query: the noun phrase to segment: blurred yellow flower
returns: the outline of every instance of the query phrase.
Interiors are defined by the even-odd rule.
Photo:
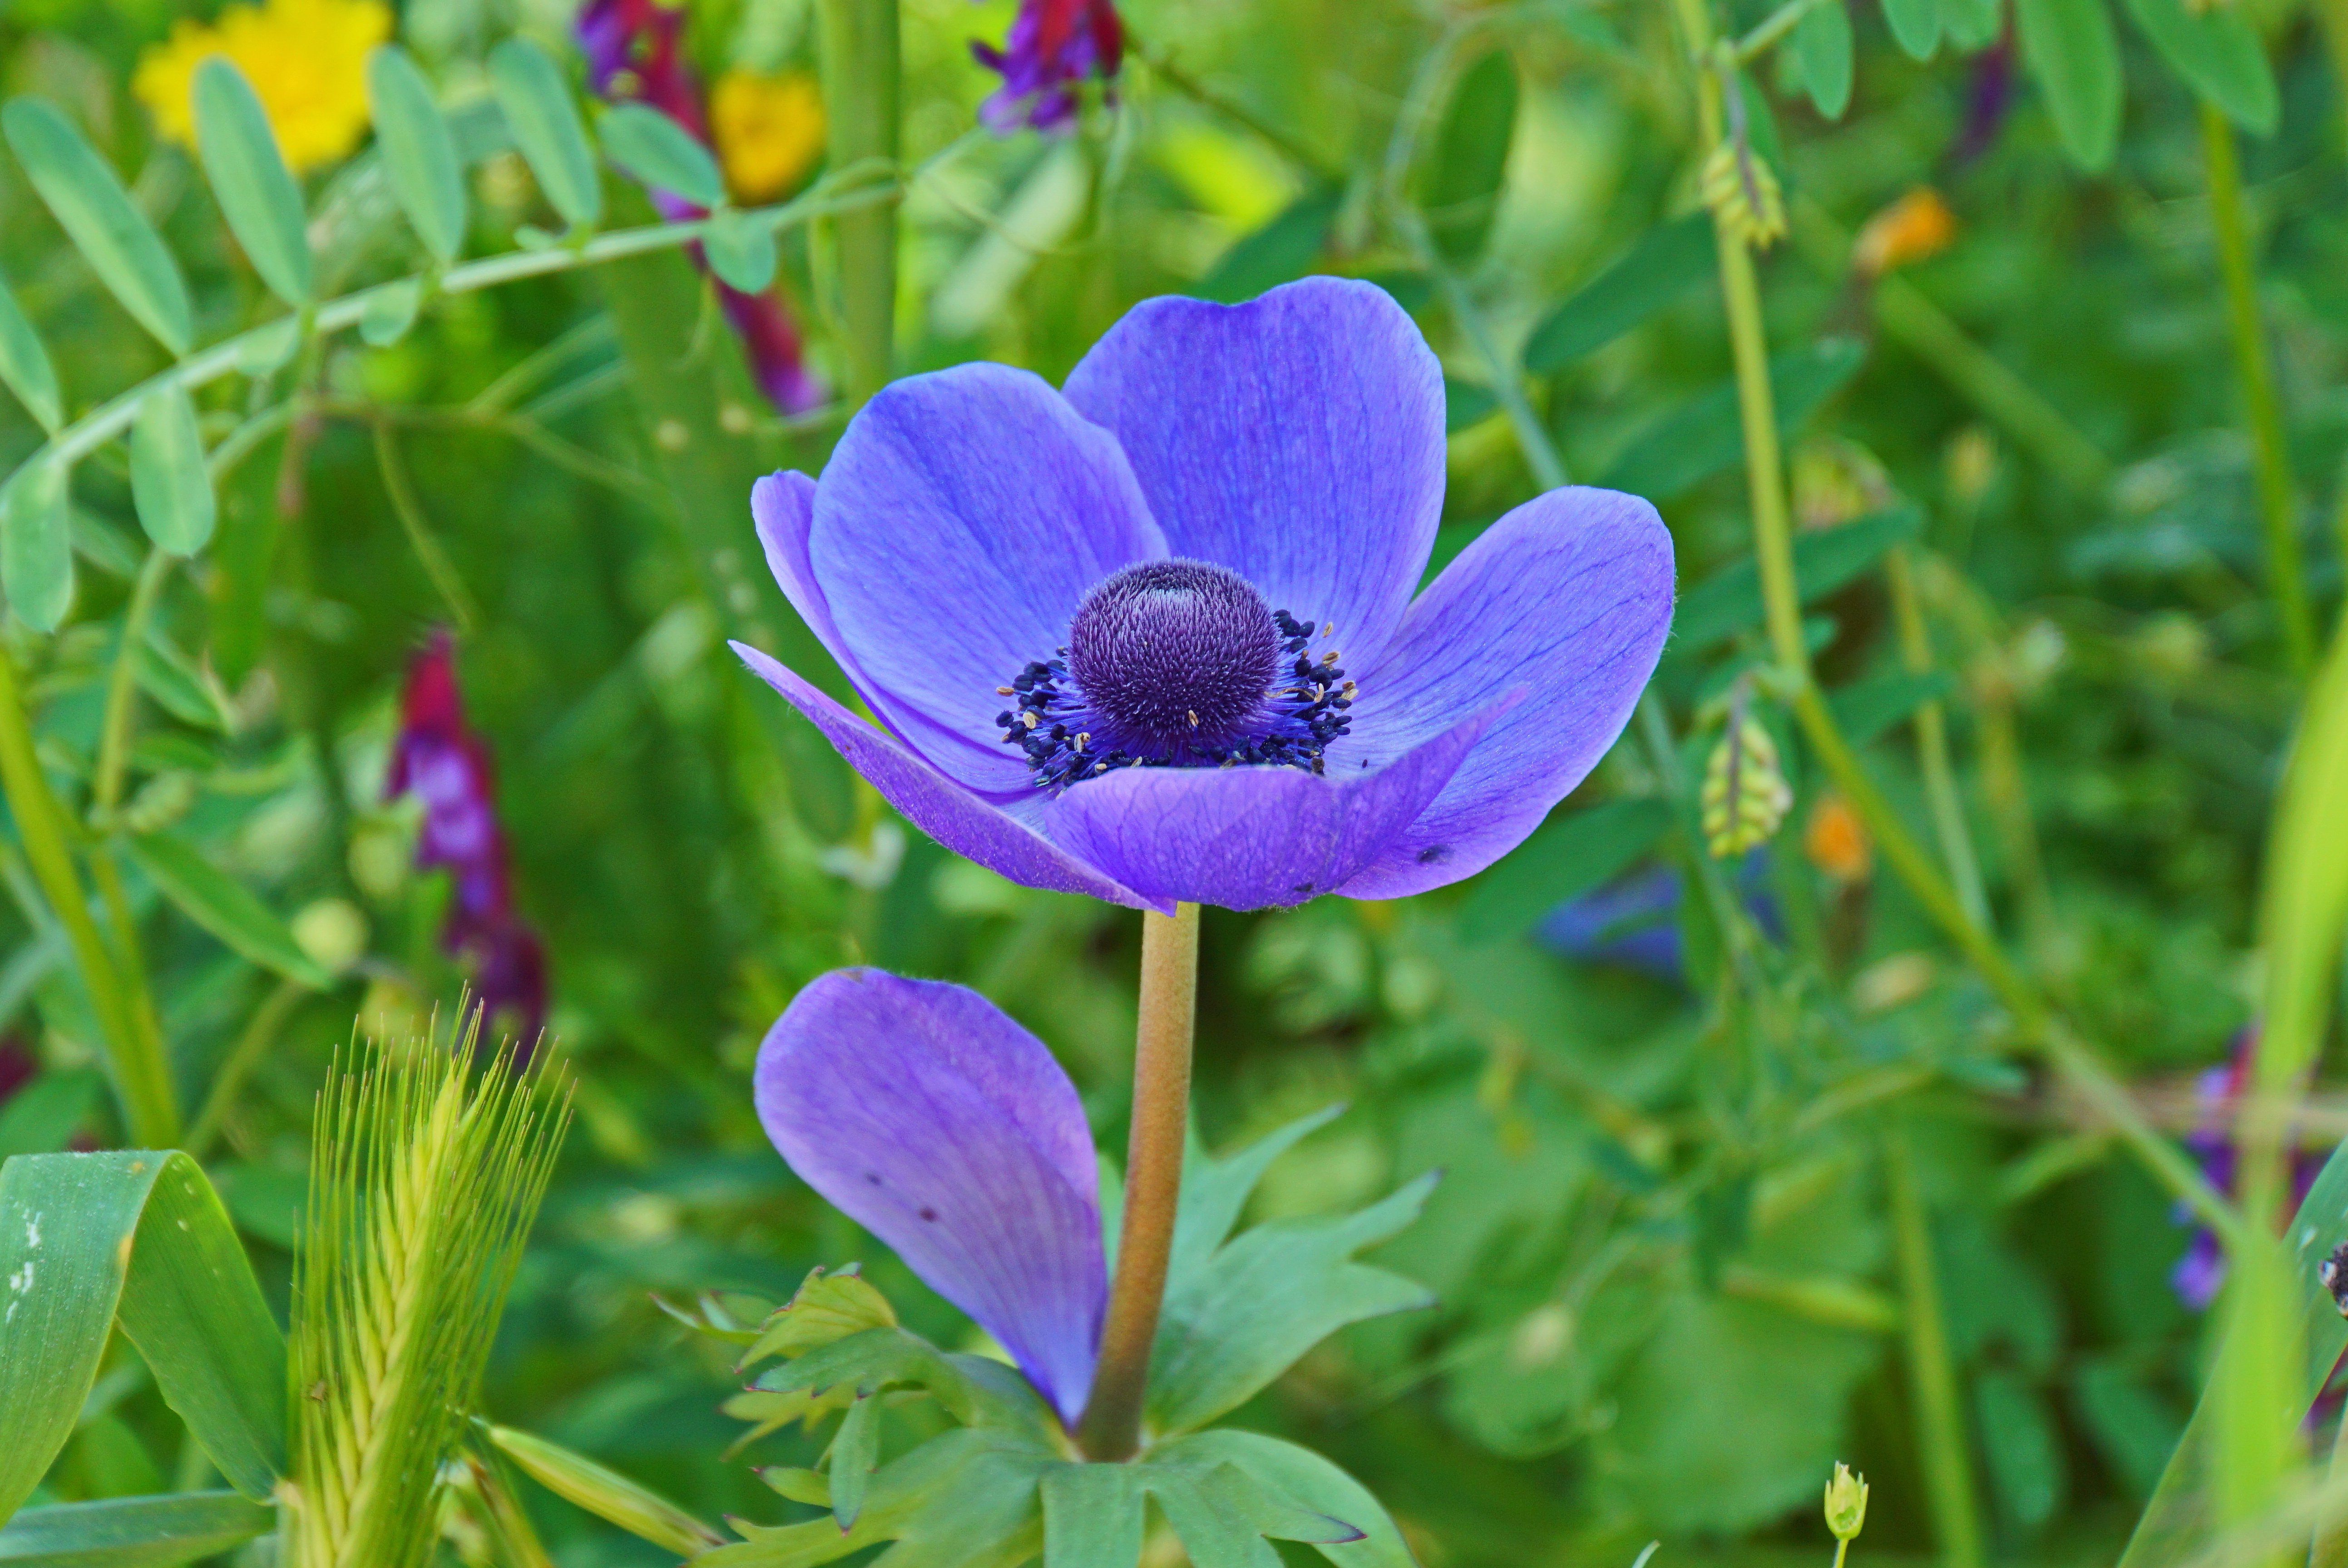
[[[734,69],[717,79],[708,103],[711,131],[729,190],[736,200],[748,204],[767,201],[786,194],[804,178],[823,151],[826,130],[824,108],[814,77],[803,72],[770,77]]]
[[[211,26],[183,19],[176,23],[169,39],[144,53],[132,80],[133,92],[148,108],[162,135],[187,147],[194,144],[192,83],[196,68],[213,56],[227,57],[249,80],[266,112],[283,158],[297,174],[334,162],[349,153],[365,136],[370,119],[364,67],[368,52],[393,33],[393,13],[382,0],[264,0],[263,5],[232,5]]]
[[[1930,187],[1916,187],[1878,212],[1866,223],[1854,245],[1854,266],[1863,274],[1873,278],[1895,268],[1923,261],[1947,249],[1955,240],[1958,225],[1955,215],[1937,191]]]

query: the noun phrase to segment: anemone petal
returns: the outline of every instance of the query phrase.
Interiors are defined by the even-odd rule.
[[[1107,1296],[1095,1149],[1075,1087],[1042,1042],[974,992],[954,985],[909,980],[863,967],[826,974],[801,991],[762,1043],[755,1072],[756,1109],[779,1153],[820,1195],[887,1243],[917,1274],[991,1333],[1066,1421],[1080,1414],[1093,1377]]]

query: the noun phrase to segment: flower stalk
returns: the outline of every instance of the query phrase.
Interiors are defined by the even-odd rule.
[[[2317,641],[2296,527],[2296,505],[2277,391],[2260,318],[2237,150],[2232,129],[2221,111],[2204,100],[2200,109],[2210,209],[2245,413],[2252,446],[2254,482],[2266,538],[2271,591],[2292,669],[2304,681],[2315,665]]]
[[[1946,1326],[1929,1223],[1906,1125],[1894,1116],[1883,1133],[1884,1170],[1891,1204],[1902,1296],[1903,1335],[1916,1405],[1916,1437],[1923,1460],[1934,1532],[1950,1568],[1979,1568],[1983,1560],[1980,1511],[1964,1416]],[[1838,1532],[1838,1565],[1849,1538]]]
[[[1172,918],[1145,910],[1133,1107],[1118,1249],[1097,1368],[1077,1434],[1078,1446],[1092,1460],[1115,1461],[1130,1458],[1138,1448],[1151,1348],[1156,1337],[1174,1233],[1185,1145],[1195,1022],[1200,905],[1184,902]]]

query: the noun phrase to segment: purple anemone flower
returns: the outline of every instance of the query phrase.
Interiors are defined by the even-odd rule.
[[[760,480],[751,502],[778,582],[880,722],[876,728],[755,648],[734,646],[904,814],[940,842],[1018,882],[1164,911],[1181,900],[1242,909],[1296,904],[1321,893],[1398,898],[1472,875],[1519,843],[1612,745],[1653,668],[1671,620],[1673,545],[1653,506],[1618,491],[1564,488],[1523,503],[1484,531],[1416,598],[1440,512],[1446,471],[1440,368],[1408,316],[1374,284],[1316,276],[1234,307],[1167,297],[1138,305],[1102,338],[1058,391],[1027,372],[981,362],[902,380],[880,392],[847,428],[819,483],[794,471]]]
[[[755,1071],[755,1103],[763,1125],[784,1160],[821,1196],[886,1243],[922,1278],[994,1336],[1066,1422],[1075,1423],[1090,1392],[1107,1296],[1095,1149],[1076,1090],[1045,1045],[974,992],[953,985],[902,979],[874,968],[829,972],[803,989],[763,1040]]]
[[[1124,42],[1123,25],[1112,0],[1023,0],[1002,50],[974,40],[971,49],[977,61],[1004,77],[1003,86],[981,106],[981,119],[998,135],[1008,135],[1024,125],[1048,133],[1064,132],[1075,125],[1080,107],[1076,86],[1091,75],[1113,83],[1121,64]]]

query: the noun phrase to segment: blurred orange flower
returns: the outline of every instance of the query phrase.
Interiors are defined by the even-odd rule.
[[[803,71],[772,77],[735,69],[717,79],[709,100],[710,129],[728,187],[736,199],[747,204],[768,201],[785,195],[804,178],[823,152],[826,131],[825,110],[814,78]]]
[[[168,40],[144,52],[132,80],[133,92],[147,106],[163,137],[193,147],[192,79],[197,67],[214,56],[227,57],[249,80],[264,109],[285,162],[298,174],[336,161],[356,148],[371,123],[364,71],[367,54],[393,34],[393,13],[382,0],[266,0],[263,5],[232,5],[211,26],[180,19]]]
[[[1819,798],[1809,814],[1803,837],[1805,854],[1818,870],[1838,882],[1854,883],[1866,880],[1872,872],[1872,840],[1864,823],[1843,796],[1829,793]]]
[[[1956,217],[1938,192],[1931,187],[1916,187],[1875,214],[1863,228],[1854,246],[1853,263],[1861,273],[1870,277],[1935,256],[1953,243],[1958,226]]]

